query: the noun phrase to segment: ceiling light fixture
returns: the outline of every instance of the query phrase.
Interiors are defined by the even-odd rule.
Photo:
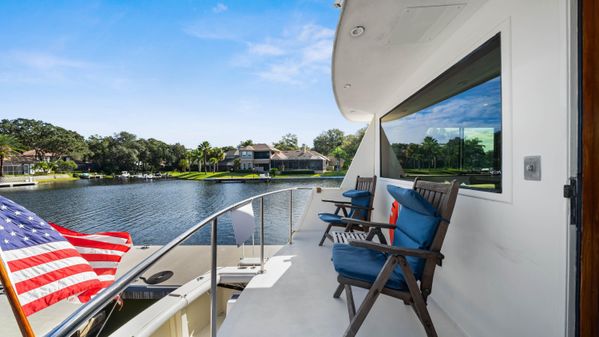
[[[351,87],[351,84],[350,83],[346,83],[344,86],[345,89],[347,89]]]
[[[354,26],[350,31],[350,35],[353,37],[358,37],[362,35],[365,31],[365,27],[363,26]]]

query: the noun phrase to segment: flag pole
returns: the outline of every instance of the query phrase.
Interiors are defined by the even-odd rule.
[[[4,262],[0,259],[0,280],[3,286],[13,312],[20,330],[23,337],[35,337],[34,332],[18,300],[18,298],[14,288],[13,287],[7,272]]]

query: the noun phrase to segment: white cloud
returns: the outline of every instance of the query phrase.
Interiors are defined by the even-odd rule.
[[[224,12],[228,10],[228,6],[222,3],[217,3],[212,9],[213,12],[218,14]]]
[[[306,24],[288,28],[275,38],[267,38],[257,42],[250,42],[244,54],[234,57],[234,65],[250,68],[261,79],[275,82],[299,85],[315,81],[320,76],[329,75],[334,34],[334,30],[314,24]]]
[[[267,43],[250,43],[247,51],[251,54],[258,55],[279,56],[285,54],[284,50],[275,44],[270,43],[266,42]]]

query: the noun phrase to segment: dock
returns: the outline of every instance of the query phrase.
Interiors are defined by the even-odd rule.
[[[30,186],[34,186],[38,184],[38,182],[36,181],[27,181],[25,182],[1,182],[0,184],[0,188],[9,188],[13,187]]]

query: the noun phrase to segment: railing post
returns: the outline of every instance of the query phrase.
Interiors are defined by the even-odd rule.
[[[264,273],[264,197],[261,197],[260,208],[260,212],[261,216],[260,217],[261,221],[260,226],[260,245],[261,243],[260,250],[260,273]]]
[[[289,209],[289,238],[288,243],[291,244],[292,244],[293,227],[293,190],[290,190]]]
[[[212,221],[211,232],[211,279],[210,302],[211,306],[210,311],[210,329],[211,337],[217,337],[217,271],[217,217]]]

